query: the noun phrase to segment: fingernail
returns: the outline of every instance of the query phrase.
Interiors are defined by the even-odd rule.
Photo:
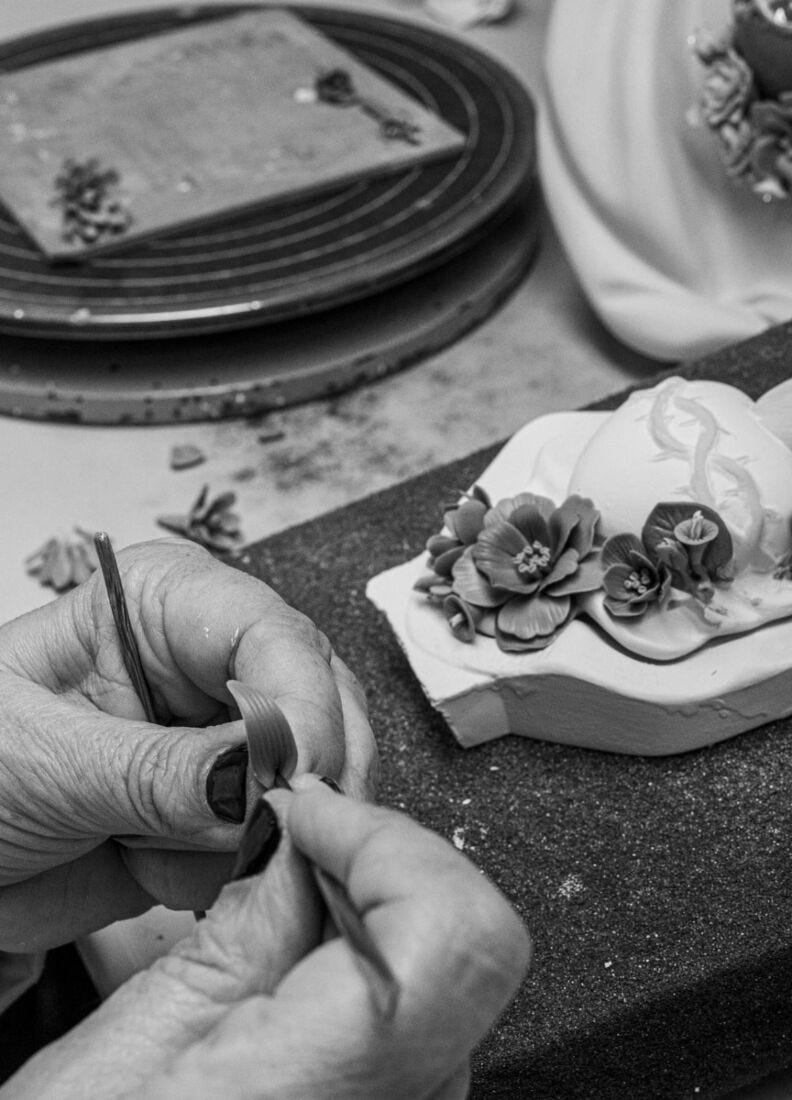
[[[239,823],[245,820],[247,781],[248,753],[247,745],[243,743],[221,753],[213,764],[206,781],[206,797],[210,808],[217,817],[224,821]]]
[[[321,776],[320,781],[331,789],[335,792],[339,794],[344,794],[341,788],[334,779],[325,776]]]
[[[256,874],[264,870],[277,849],[281,836],[281,832],[274,810],[264,798],[260,797],[256,803],[245,828],[232,875],[233,882]]]

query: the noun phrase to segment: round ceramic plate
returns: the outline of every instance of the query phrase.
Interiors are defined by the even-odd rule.
[[[462,254],[413,279],[368,298],[363,309],[353,302],[295,320],[177,339],[67,341],[6,335],[0,342],[0,413],[19,417],[89,423],[169,423],[246,416],[341,392],[363,382],[378,379],[447,345],[484,320],[524,277],[538,247],[538,195],[533,191],[526,201]]]
[[[175,231],[79,265],[52,265],[45,260],[12,218],[0,206],[0,331],[21,335],[82,339],[127,339],[190,335],[294,318],[357,300],[426,272],[474,243],[511,207],[534,170],[533,105],[521,84],[495,61],[461,41],[425,27],[357,12],[300,7],[292,9],[341,46],[462,131],[468,138],[463,152],[456,157],[261,210]],[[78,51],[164,31],[244,9],[205,5],[149,11],[70,24],[0,45],[0,68],[11,70]]]

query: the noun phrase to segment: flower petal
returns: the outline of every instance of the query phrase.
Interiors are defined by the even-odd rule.
[[[530,597],[514,597],[506,602],[499,612],[497,619],[498,630],[502,632],[524,640],[529,640],[539,636],[551,634],[567,620],[571,609],[571,600],[565,596],[557,599],[538,594]]]
[[[540,588],[545,589],[576,573],[579,567],[579,558],[576,550],[568,549],[561,554],[546,577],[541,581]]]
[[[509,519],[512,513],[518,508],[524,505],[530,505],[548,522],[555,509],[555,504],[550,498],[527,492],[523,492],[514,497],[501,500],[490,510],[485,521],[486,525]]]
[[[609,596],[606,596],[603,601],[605,607],[614,617],[638,617],[646,612],[648,606],[647,602],[630,602],[617,598],[613,599]]]
[[[559,548],[566,547],[576,550],[581,558],[585,557],[590,551],[594,543],[596,528],[600,515],[590,499],[572,493],[563,503],[557,511],[551,524],[551,530],[555,530],[553,525],[558,524],[558,540],[556,544]]]
[[[477,569],[472,556],[472,551],[469,547],[453,566],[453,581],[454,591],[465,601],[478,607],[489,608],[501,606],[507,594],[495,592],[484,576]]]
[[[525,503],[516,508],[509,517],[509,524],[516,528],[524,537],[527,543],[537,543],[552,550],[554,544],[550,529],[546,520],[536,508],[531,503]]]
[[[517,572],[513,564],[509,562],[508,566],[495,564],[481,567],[486,575],[492,587],[513,595],[528,595],[536,591],[541,587],[543,578],[527,581]]]
[[[427,592],[439,584],[443,584],[443,579],[432,573],[425,573],[414,582],[413,589],[417,591]]]
[[[482,617],[477,624],[477,633],[494,639],[496,634],[497,612],[493,610],[487,610],[482,613]]]
[[[522,594],[535,590],[541,577],[527,582],[517,570],[514,560],[526,546],[525,538],[510,524],[500,521],[495,525],[485,527],[472,549],[473,558],[479,570],[485,574],[493,586]]]
[[[663,554],[657,554],[657,547],[668,539],[677,544],[675,528],[681,522],[692,518],[697,511],[706,519],[714,523],[718,529],[718,536],[708,544],[703,554],[703,563],[710,574],[715,574],[718,570],[727,568],[733,554],[732,540],[728,528],[718,513],[708,506],[694,502],[661,502],[655,506],[647,519],[642,532],[642,539],[652,560],[666,560]]]
[[[546,585],[544,590],[552,594],[553,598],[588,592],[599,589],[603,582],[603,571],[599,557],[595,554],[579,564],[576,571],[558,584]]]
[[[447,551],[458,546],[459,544],[457,539],[443,533],[439,533],[431,536],[426,543],[426,549],[433,558],[439,557]]]
[[[477,620],[481,613],[455,594],[451,594],[443,601],[443,611],[450,628],[455,637],[459,640],[466,643],[472,643],[475,638]]]
[[[477,559],[479,550],[484,556],[483,560],[493,560],[510,559],[521,553],[526,545],[526,538],[511,523],[501,520],[492,523],[488,523],[480,533],[477,540]]]
[[[448,525],[460,541],[466,545],[472,544],[476,539],[483,526],[488,507],[482,501],[475,499],[465,499],[458,508],[447,513],[445,518]]]
[[[520,639],[496,630],[495,639],[499,649],[508,653],[516,653],[534,651],[545,648],[555,641],[560,632],[560,629],[551,634],[538,636],[531,639]]]
[[[619,563],[630,564],[632,568],[634,561],[633,554],[641,555],[649,565],[643,545],[638,537],[632,533],[624,533],[608,538],[602,548],[601,557],[603,567],[606,571],[610,566]]]
[[[632,598],[633,593],[625,587],[625,582],[631,578],[635,571],[630,564],[623,562],[616,562],[607,568],[603,577],[603,586],[608,598],[620,600],[628,600]]]
[[[430,565],[438,574],[450,578],[453,566],[464,551],[464,546],[455,544],[441,554],[431,559]]]
[[[450,579],[440,577],[435,574],[426,574],[417,580],[413,586],[414,590],[424,593],[430,603],[437,604],[441,604],[447,596],[451,594],[452,590]]]

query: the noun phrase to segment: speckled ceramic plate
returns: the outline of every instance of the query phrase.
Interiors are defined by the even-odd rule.
[[[448,160],[349,185],[305,199],[167,234],[86,263],[60,266],[47,263],[14,220],[0,206],[0,331],[21,335],[82,339],[127,339],[189,335],[294,318],[359,299],[432,269],[481,237],[495,219],[509,209],[534,170],[533,104],[520,83],[495,61],[461,41],[425,27],[356,12],[299,7],[294,9],[319,30],[463,132],[467,138],[463,153]],[[11,70],[81,50],[185,26],[190,21],[219,18],[246,7],[201,5],[143,12],[70,24],[0,44],[0,67]]]

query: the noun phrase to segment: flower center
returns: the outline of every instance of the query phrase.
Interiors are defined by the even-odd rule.
[[[625,589],[635,592],[638,595],[645,595],[651,586],[652,580],[650,575],[647,571],[643,569],[639,571],[633,571],[627,579],[623,583]]]
[[[528,543],[512,560],[519,574],[533,578],[538,574],[546,572],[551,560],[551,549],[535,539],[532,543]]]
[[[700,510],[696,510],[692,516],[676,525],[673,533],[680,542],[691,546],[704,545],[714,540],[718,534],[718,526],[710,520],[705,519]]]

